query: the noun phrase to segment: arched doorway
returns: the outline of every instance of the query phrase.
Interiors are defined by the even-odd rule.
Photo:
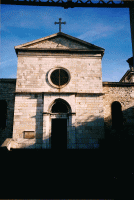
[[[70,107],[68,103],[64,100],[59,98],[55,100],[51,108],[51,148],[55,150],[66,150],[67,148],[67,129],[69,121],[68,119],[68,115],[70,111]]]
[[[118,101],[114,101],[111,106],[112,121],[112,128],[117,129],[115,130],[120,130],[122,128],[123,124],[123,117],[122,112],[121,105]]]

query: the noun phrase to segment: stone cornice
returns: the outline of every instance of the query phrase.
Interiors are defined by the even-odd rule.
[[[134,83],[124,82],[102,82],[103,87],[111,87],[109,86],[116,87],[114,86],[121,87],[129,87],[134,86]],[[23,92],[19,91],[21,92],[15,92],[16,94],[19,93],[36,93],[34,94],[41,93],[45,93],[49,94],[47,93],[54,94],[59,94],[63,93],[68,94],[104,94],[102,93],[86,93],[72,92]],[[11,83],[15,84],[17,79],[7,78],[1,78],[0,81],[0,83]]]
[[[134,86],[134,83],[122,82],[103,82],[103,87],[129,87]]]
[[[21,51],[15,50],[18,51],[17,54],[18,57],[23,56],[28,56],[26,57],[33,56],[50,56],[59,57],[63,56],[63,57],[67,56],[72,57],[98,57],[102,58],[102,54],[98,51],[96,50],[92,51],[88,50],[79,50],[75,49],[77,50],[71,49],[73,50],[67,49],[63,50],[57,49],[58,50],[54,49],[55,50],[50,49],[52,50],[48,49],[50,50],[44,49],[37,49],[39,50],[35,49],[36,50],[32,49],[24,49],[22,50],[23,49],[19,50]]]
[[[70,95],[68,94],[72,95],[70,94],[79,95],[88,95],[86,94],[91,95],[99,95],[100,96],[105,94],[103,93],[92,93],[86,92],[88,93],[73,92],[20,92],[22,91],[18,92],[18,91],[14,93],[16,94],[55,94],[53,95],[58,94],[60,95],[61,94],[65,95],[63,94]]]

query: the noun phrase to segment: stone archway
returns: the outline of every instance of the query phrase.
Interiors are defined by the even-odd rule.
[[[51,106],[50,113],[51,111],[51,148],[55,150],[66,150],[67,148],[68,133],[69,121],[69,114],[71,111],[70,105],[64,100],[60,98],[59,98],[55,100],[54,101]]]
[[[56,106],[59,110],[60,111],[56,110],[57,112],[55,113],[71,113],[72,111],[71,107],[67,101],[61,98],[56,98],[50,105],[48,109],[48,112],[54,113],[54,109],[56,109]]]
[[[66,138],[63,137],[62,140],[64,141],[63,144],[67,144],[62,146],[62,142],[58,145],[61,146],[59,149],[75,149],[76,144],[75,137],[75,123],[76,113],[74,112],[75,110],[74,98],[66,95],[63,95],[64,99],[62,98],[56,98],[58,95],[49,96],[49,98],[46,94],[45,98],[46,96],[49,100],[46,101],[46,104],[44,104],[43,121],[43,141],[42,148],[47,149],[51,149],[52,145],[51,146],[52,133],[53,129],[55,129],[55,139],[59,127],[60,127],[60,124],[64,124],[65,130],[63,130],[63,132],[66,132]],[[60,139],[60,134],[62,134],[62,131],[61,129],[58,136]],[[57,126],[58,128],[52,128]],[[49,101],[49,105],[48,103]]]

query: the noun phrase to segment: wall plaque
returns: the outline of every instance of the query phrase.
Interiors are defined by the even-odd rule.
[[[24,138],[27,139],[34,139],[35,137],[35,132],[33,131],[24,131]]]

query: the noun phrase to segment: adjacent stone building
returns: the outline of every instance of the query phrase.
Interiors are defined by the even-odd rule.
[[[134,70],[132,64],[120,82],[102,82],[102,78],[101,61],[104,54],[104,49],[81,40],[61,32],[21,45],[14,47],[18,58],[17,79],[1,79],[0,82],[0,97],[1,107],[5,104],[5,111],[0,115],[6,123],[5,127],[1,122],[1,144],[5,145],[9,148],[27,148],[58,149],[94,149],[99,148],[99,141],[105,138],[105,133],[108,129],[109,135],[113,129],[127,129],[128,134],[133,134],[134,124]]]

